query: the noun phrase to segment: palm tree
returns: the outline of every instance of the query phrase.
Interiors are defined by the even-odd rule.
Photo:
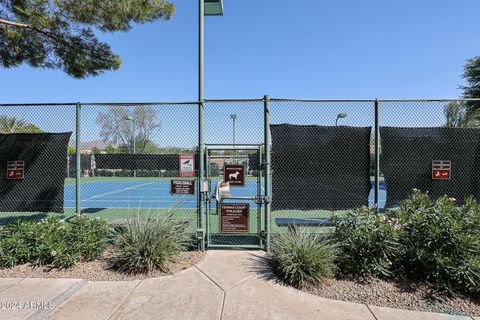
[[[2,116],[0,116],[0,133],[19,133],[24,132],[22,133],[28,132],[26,133],[33,132],[41,132],[41,130],[35,125],[28,123],[24,120],[22,119],[18,119],[14,117]]]

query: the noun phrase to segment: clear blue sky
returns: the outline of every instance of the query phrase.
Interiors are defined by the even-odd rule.
[[[476,0],[420,0],[387,1],[383,0],[294,0],[225,0],[225,16],[206,18],[206,79],[205,94],[207,98],[261,97],[265,94],[275,97],[324,98],[403,98],[456,97],[461,94],[457,86],[463,83],[460,77],[465,59],[480,54],[478,15],[480,11],[480,2]],[[122,56],[123,64],[120,70],[84,80],[73,79],[58,71],[33,69],[28,66],[0,71],[1,103],[76,101],[189,101],[197,99],[197,1],[176,0],[177,11],[172,20],[137,26],[128,33],[100,34],[101,38],[109,42],[113,50]]]
[[[466,59],[480,54],[479,25],[480,0],[405,0],[401,1],[373,0],[356,1],[352,0],[225,0],[225,16],[206,18],[206,63],[205,98],[261,98],[264,94],[280,98],[330,99],[383,98],[453,98],[462,95],[458,88],[463,82],[460,76]],[[120,71],[105,73],[95,78],[76,80],[57,70],[36,70],[28,66],[0,71],[0,103],[41,102],[74,102],[193,101],[197,99],[198,42],[197,0],[176,0],[177,12],[171,20],[137,26],[128,33],[98,34],[124,59]],[[260,142],[263,136],[261,108],[246,108],[243,104],[231,109],[221,105],[206,109],[206,142],[231,142],[231,112],[237,113],[237,142]],[[335,104],[324,108],[289,106],[277,108],[272,112],[272,123],[333,124],[337,113],[348,112],[349,118],[340,120],[346,125],[373,125],[373,105],[357,105]],[[161,130],[155,141],[162,146],[171,145],[192,146],[196,144],[196,106],[183,113],[175,106],[160,114]],[[443,109],[441,105],[427,107],[412,104],[401,108],[394,106],[382,108],[382,125],[436,126],[444,123]],[[35,123],[46,131],[71,131],[75,129],[73,108],[64,109],[24,108],[0,111]],[[89,108],[82,113],[82,141],[99,139],[95,118],[101,108]]]

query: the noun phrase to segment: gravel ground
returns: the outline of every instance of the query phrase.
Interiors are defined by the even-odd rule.
[[[108,264],[107,259],[112,254],[112,250],[108,249],[99,259],[87,262],[83,262],[77,263],[74,267],[66,269],[50,269],[41,266],[37,267],[27,264],[16,266],[12,268],[0,269],[0,278],[65,278],[84,279],[92,281],[113,281],[140,280],[150,278],[159,277],[175,273],[188,268],[200,262],[205,256],[205,252],[194,251],[190,251],[182,253],[171,261],[170,266],[170,273],[165,273],[157,270],[148,274],[144,274],[130,275],[113,271],[108,269]]]
[[[323,284],[316,287],[305,288],[305,291],[327,298],[384,307],[430,312],[448,313],[453,315],[480,316],[480,297],[476,302],[471,298],[462,296],[454,297],[449,297],[434,291],[430,285],[401,280],[387,281],[373,278],[359,280],[337,279],[328,280]]]

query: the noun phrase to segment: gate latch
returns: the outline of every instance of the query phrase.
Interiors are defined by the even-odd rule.
[[[260,237],[265,240],[266,238],[267,233],[266,232],[265,230],[261,230],[259,234]]]
[[[270,202],[269,199],[269,197],[260,195],[256,195],[258,196],[255,196],[255,200],[256,204],[266,204]]]

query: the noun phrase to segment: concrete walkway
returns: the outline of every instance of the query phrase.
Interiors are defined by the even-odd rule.
[[[268,273],[265,269],[264,253],[252,251],[209,251],[205,259],[196,266],[170,276],[138,281],[114,282],[89,282],[84,280],[66,279],[0,279],[0,319],[129,319],[177,319],[181,320],[196,319],[248,320],[279,319],[402,319],[473,319],[469,317],[458,317],[441,314],[390,309],[325,299],[278,284],[268,278]]]

